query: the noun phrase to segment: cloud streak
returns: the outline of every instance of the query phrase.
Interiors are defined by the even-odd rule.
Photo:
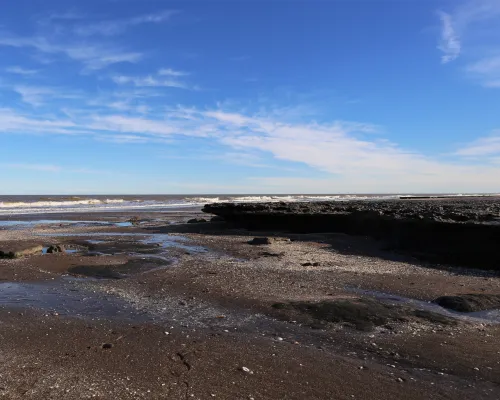
[[[455,7],[448,12],[438,11],[441,22],[441,33],[440,42],[438,47],[443,53],[441,60],[444,65],[458,59],[463,60],[462,68],[466,75],[486,87],[493,88],[500,88],[500,2],[496,0],[463,0],[455,3]]]
[[[431,157],[369,134],[373,128],[370,124],[339,121],[323,124],[290,122],[282,118],[276,110],[261,111],[257,114],[221,109],[204,110],[178,107],[155,117],[127,116],[113,114],[101,115],[88,111],[62,120],[22,116],[8,110],[0,110],[0,132],[9,133],[67,134],[88,136],[96,140],[127,144],[161,143],[182,137],[194,137],[212,144],[216,143],[226,149],[227,162],[257,168],[262,171],[276,169],[276,165],[269,166],[261,160],[271,157],[276,160],[308,167],[326,174],[329,178],[306,184],[313,192],[322,191],[320,187],[312,185],[328,184],[327,192],[366,190],[377,192],[400,191],[463,191],[470,190],[487,192],[497,190],[500,165],[487,158],[478,160],[473,164],[467,161],[468,157],[488,155],[498,158],[500,150],[500,140],[497,133],[490,138],[479,140],[457,151],[449,161]],[[272,187],[278,183],[272,179],[267,182]],[[307,191],[300,185],[300,191]],[[287,188],[293,191],[293,185]]]
[[[455,154],[460,156],[471,157],[499,156],[500,156],[500,130],[492,132],[489,136],[478,139],[464,146],[458,150]]]
[[[12,36],[8,37],[0,37],[0,46],[6,46],[18,48],[33,48],[41,53],[54,55],[61,54],[75,61],[81,62],[88,71],[102,69],[110,65],[120,63],[136,63],[142,58],[142,54],[138,52],[128,52],[112,47],[106,47],[102,45],[70,44],[54,43],[41,36],[31,37],[17,37]]]
[[[4,70],[9,73],[27,76],[29,76],[37,74],[40,71],[36,70],[23,68],[19,66],[13,66],[5,68],[7,69]]]
[[[166,10],[152,14],[147,14],[125,19],[102,21],[97,23],[77,26],[74,31],[77,35],[85,37],[96,35],[109,36],[114,36],[125,32],[129,28],[144,24],[156,24],[167,21],[173,16],[179,13],[179,11],[173,10]]]
[[[444,12],[439,12],[439,16],[441,20],[442,25],[441,40],[438,48],[444,53],[441,59],[442,63],[446,64],[454,60],[459,57],[461,50],[461,43],[459,37],[454,28],[452,16]]]

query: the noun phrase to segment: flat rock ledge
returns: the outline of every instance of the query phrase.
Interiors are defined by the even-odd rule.
[[[417,200],[366,201],[294,203],[218,203],[205,205],[203,211],[223,218],[234,225],[240,226],[251,230],[300,233],[333,232],[367,236],[382,241],[385,247],[392,250],[401,250],[409,253],[416,257],[430,262],[457,265],[481,269],[500,270],[500,253],[497,249],[500,238],[500,196],[489,198],[478,198]]]

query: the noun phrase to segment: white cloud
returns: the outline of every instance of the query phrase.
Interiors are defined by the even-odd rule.
[[[440,11],[439,14],[442,24],[441,38],[439,48],[443,53],[442,62],[447,63],[460,58],[464,63],[464,69],[467,75],[486,87],[499,87],[500,75],[500,0],[462,0],[455,2],[455,7],[447,12]]]
[[[115,48],[98,45],[52,43],[43,37],[0,37],[0,45],[21,48],[33,48],[42,53],[49,54],[63,54],[72,59],[80,62],[84,65],[86,70],[98,70],[113,64],[126,62],[131,63],[137,62],[142,58],[142,54],[137,52],[125,52]]]
[[[18,66],[12,66],[5,69],[5,71],[9,73],[15,74],[28,76],[37,74],[38,72],[38,70],[28,69]]]
[[[442,24],[441,41],[439,47],[440,50],[444,53],[441,59],[443,63],[447,63],[452,61],[456,59],[460,54],[461,50],[461,43],[457,33],[456,32],[453,24],[453,20],[451,15],[444,12],[440,12],[439,14]]]
[[[174,78],[169,78],[167,79],[163,78],[155,77],[151,75],[143,77],[137,77],[120,75],[112,77],[113,81],[118,84],[131,84],[137,87],[169,87],[185,89],[190,89],[190,87],[184,83]]]
[[[10,109],[0,108],[0,132],[7,133],[11,133],[15,132],[27,134],[34,133],[46,133],[50,134],[57,133],[64,133],[68,134],[72,133],[72,128],[78,128],[77,124],[69,120],[55,119],[36,117],[24,116]]]
[[[455,154],[457,155],[469,157],[475,157],[494,156],[492,155],[500,156],[500,130],[492,132],[492,134],[486,137],[480,138],[466,145],[458,150]]]
[[[112,115],[108,116],[102,116],[94,117],[92,123],[88,126],[92,129],[105,131],[133,133],[167,136],[179,133],[174,125],[164,120],[152,120],[144,118],[136,118],[117,115]]]
[[[158,75],[163,76],[169,76],[178,77],[190,75],[189,74],[188,72],[180,71],[169,68],[163,68],[165,69],[161,69],[158,71]]]
[[[40,106],[44,104],[50,100],[59,99],[78,99],[82,97],[75,93],[69,93],[57,88],[17,85],[12,87],[12,90],[18,93],[21,97],[24,102],[31,105],[36,107]]]
[[[467,66],[466,69],[471,75],[478,78],[482,83],[486,87],[495,88],[500,87],[500,55],[496,56],[482,59]]]
[[[107,36],[114,36],[123,33],[127,28],[148,23],[160,23],[169,20],[174,15],[178,13],[178,11],[170,10],[166,10],[158,13],[142,15],[126,19],[103,21],[97,23],[77,26],[74,30],[77,35],[84,36],[100,35]]]
[[[231,111],[222,108],[210,110],[177,107],[155,117],[114,115],[102,115],[102,110],[83,109],[65,119],[48,118],[20,115],[10,110],[0,110],[0,132],[9,133],[70,134],[86,135],[97,140],[119,143],[163,143],[181,136],[202,138],[226,149],[219,154],[229,163],[249,166],[267,170],[276,169],[279,164],[260,161],[271,157],[276,161],[293,162],[323,173],[330,177],[322,180],[278,179],[263,179],[262,185],[270,191],[315,192],[336,192],[369,191],[373,192],[472,191],[497,191],[500,165],[492,160],[500,155],[500,143],[497,132],[489,138],[481,139],[461,149],[451,158],[447,160],[428,156],[410,149],[406,149],[369,133],[374,129],[370,124],[338,121],[326,124],[292,122],[273,110],[256,114]],[[469,157],[480,157],[471,164]]]

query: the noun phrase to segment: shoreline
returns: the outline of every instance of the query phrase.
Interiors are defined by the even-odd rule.
[[[10,243],[39,242],[43,246],[59,244],[78,251],[74,253],[38,254],[11,260],[0,259],[0,329],[1,339],[0,394],[7,398],[107,398],[282,399],[314,399],[337,398],[378,399],[395,398],[422,399],[497,399],[500,370],[497,345],[500,334],[500,323],[462,319],[467,315],[421,310],[425,303],[443,295],[500,294],[499,276],[483,271],[423,263],[410,256],[382,248],[379,242],[367,237],[325,233],[267,232],[243,229],[226,222],[186,223],[190,218],[200,218],[200,211],[192,213],[150,213],[139,226],[51,224],[0,230],[0,249]],[[74,220],[108,220],[109,215],[84,214]],[[247,244],[252,238],[267,236],[273,240],[263,245]],[[112,216],[119,222],[130,216],[120,213]],[[374,293],[387,293],[385,300]]]

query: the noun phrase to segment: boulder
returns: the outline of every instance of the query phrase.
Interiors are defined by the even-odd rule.
[[[273,238],[265,237],[256,237],[249,241],[248,240],[248,244],[253,245],[269,245],[273,243],[274,241],[271,239]]]
[[[47,254],[60,253],[65,253],[65,251],[64,246],[60,245],[52,245],[48,247],[46,252]]]
[[[433,302],[444,308],[460,312],[474,312],[500,308],[500,295],[494,294],[464,294],[466,295],[448,296],[443,296],[436,299]]]
[[[246,243],[253,245],[269,245],[278,242],[290,242],[290,239],[286,238],[276,237],[256,237]]]

